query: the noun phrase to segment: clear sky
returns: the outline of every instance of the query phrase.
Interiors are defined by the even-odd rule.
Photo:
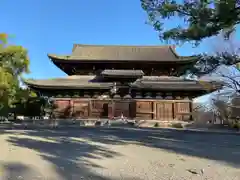
[[[160,45],[161,43],[156,33],[151,26],[146,24],[147,17],[140,4],[140,0],[53,0],[1,0],[1,9],[0,13],[1,19],[1,27],[0,32],[4,32],[14,36],[10,42],[23,46],[28,49],[31,62],[30,68],[31,72],[27,77],[35,78],[39,79],[65,76],[65,74],[51,63],[47,56],[47,53],[62,54],[70,54],[74,43],[87,44],[95,44],[138,45]],[[208,46],[204,45],[194,49],[189,45],[184,45],[176,50],[181,55],[190,55],[197,52],[206,51]],[[172,24],[177,23],[177,20],[168,23],[165,27],[170,27]]]

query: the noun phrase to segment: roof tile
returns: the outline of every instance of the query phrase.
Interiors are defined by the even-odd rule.
[[[75,44],[72,51],[72,54],[68,56],[61,56],[53,55],[49,54],[49,57],[53,59],[74,60],[80,60],[97,61],[95,60],[104,61],[154,61],[159,62],[157,61],[168,62],[174,62],[178,61],[191,60],[193,56],[180,56],[176,53],[175,48],[174,46],[131,46],[109,45],[87,45]]]

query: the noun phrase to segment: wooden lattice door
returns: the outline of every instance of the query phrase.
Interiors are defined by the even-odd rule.
[[[157,114],[156,118],[162,120],[172,120],[173,118],[173,103],[169,102],[160,102],[156,104],[156,109],[157,113],[155,114]]]
[[[176,102],[175,107],[176,113],[176,117],[177,119],[182,121],[186,121],[190,120],[191,116],[191,102]]]
[[[142,120],[141,119],[147,120],[145,119],[149,120],[153,119],[153,102],[149,101],[137,101],[136,104],[136,119]]]
[[[73,108],[72,116],[75,118],[87,118],[89,113],[89,101],[78,100],[74,100],[73,102],[73,106],[72,110]]]
[[[124,117],[130,117],[130,111],[129,113],[130,107],[130,102],[128,101],[115,101],[112,107],[114,112],[114,117],[119,117],[123,114]]]
[[[107,118],[109,113],[109,101],[105,100],[92,100],[91,103],[91,116],[94,118]]]
[[[62,118],[60,119],[68,118],[70,117],[72,109],[70,100],[56,100],[55,99],[54,104],[53,114],[55,118]]]

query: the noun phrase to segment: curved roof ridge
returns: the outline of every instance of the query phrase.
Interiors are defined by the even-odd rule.
[[[147,47],[152,48],[167,48],[165,47],[171,48],[176,46],[174,45],[136,45],[138,44],[134,45],[135,44],[131,45],[124,45],[118,44],[120,45],[116,44],[96,44],[98,45],[92,44],[74,44],[73,47],[73,51],[76,47],[80,47],[78,46],[83,47],[136,47],[149,48]]]
[[[174,54],[172,55],[175,55],[176,58],[179,58],[180,57],[176,51],[176,46],[174,45],[170,46],[169,47],[170,51]]]

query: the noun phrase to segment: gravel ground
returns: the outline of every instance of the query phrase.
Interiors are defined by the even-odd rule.
[[[121,180],[179,180],[183,179],[188,180],[240,180],[240,136],[227,134],[195,132],[186,132],[174,130],[166,130],[162,129],[156,130],[117,128],[84,128],[76,130],[67,129],[63,130],[0,130],[0,180],[15,180],[19,179],[30,180],[39,180],[43,179],[54,180]]]

